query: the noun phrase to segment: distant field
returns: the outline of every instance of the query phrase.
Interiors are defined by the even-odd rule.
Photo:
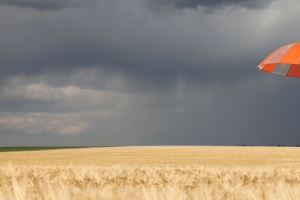
[[[63,149],[36,151],[6,152],[0,153],[0,165],[5,165],[9,163],[25,165],[66,165],[70,164],[83,165],[88,165],[92,164],[99,165],[113,165],[118,164],[167,166],[165,165],[178,166],[190,166],[194,165],[199,166],[236,166],[249,166],[296,167],[300,167],[300,148],[296,147],[246,147],[206,146],[147,146],[137,147],[115,147],[85,148]]]
[[[0,152],[6,152],[23,151],[33,151],[50,150],[67,149],[85,148],[91,148],[89,147],[83,147],[73,146],[75,147],[69,146],[63,147],[57,146],[59,147],[52,146],[48,146],[50,147],[0,147]]]
[[[70,200],[77,199],[110,199],[169,200],[223,199],[250,200],[264,199],[279,200],[300,200],[300,148],[294,147],[213,147],[209,146],[203,147],[191,146],[187,147],[181,146],[162,146],[160,147],[120,147],[49,150],[38,151],[4,152],[0,153],[0,200],[7,200],[17,199],[21,200],[34,199]]]

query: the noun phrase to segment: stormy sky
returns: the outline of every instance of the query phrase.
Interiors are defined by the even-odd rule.
[[[0,0],[0,146],[50,146],[89,145],[93,146],[140,145],[300,145],[300,95],[299,91],[300,79],[273,75],[259,71],[256,67],[268,54],[285,44],[300,41],[300,31],[299,20],[300,2],[296,0],[84,0]]]

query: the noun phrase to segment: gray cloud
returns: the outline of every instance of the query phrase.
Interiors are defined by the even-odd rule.
[[[266,6],[272,2],[274,0],[159,0],[157,1],[163,5],[170,5],[179,8],[195,8],[198,6],[205,6],[214,7],[230,5],[234,5],[241,6],[249,8],[261,8]]]
[[[259,8],[264,7],[274,1],[272,0],[145,0],[143,1],[150,5],[167,6],[171,6],[177,8],[195,8],[198,6],[204,6],[211,7],[231,5],[243,6],[249,8]],[[36,10],[45,11],[57,10],[69,8],[77,8],[85,4],[94,3],[97,1],[91,0],[86,1],[74,0],[17,0],[0,0],[0,5],[5,5],[18,7],[36,9]],[[108,1],[102,0],[103,3]]]
[[[13,6],[17,7],[34,9],[42,11],[47,11],[65,9],[63,8],[77,7],[83,4],[83,2],[79,0],[0,0],[0,5],[4,5]],[[86,0],[85,3],[91,2],[91,0]]]
[[[190,9],[183,11],[178,10],[174,11],[168,10],[155,11],[150,9],[147,3],[130,0],[128,2],[118,1],[101,1],[93,4],[87,3],[85,7],[81,7],[50,12],[42,12],[13,7],[3,8],[1,12],[4,17],[1,17],[3,26],[0,43],[3,48],[1,54],[1,74],[25,74],[32,75],[44,73],[70,74],[74,67],[98,66],[102,70],[109,72],[120,72],[133,79],[141,79],[146,83],[158,82],[159,86],[173,84],[179,76],[186,76],[203,81],[208,77],[219,80],[223,73],[230,73],[243,70],[237,69],[243,63],[248,63],[251,67],[255,62],[249,63],[253,57],[261,54],[263,49],[258,49],[256,45],[262,41],[262,36],[270,33],[267,20],[262,20],[263,16],[268,14],[268,10],[255,11],[251,12],[241,7],[227,7],[214,14],[207,14],[204,8]],[[218,74],[220,65],[227,65],[229,69]],[[238,75],[227,79],[238,78]],[[280,15],[281,11],[274,9]],[[4,20],[10,17],[10,21]]]
[[[163,145],[167,144],[180,145],[239,145],[243,144],[258,145],[295,145],[297,140],[298,124],[297,120],[299,95],[295,94],[297,79],[288,78],[270,75],[257,71],[257,76],[247,78],[234,85],[211,84],[207,85],[195,85],[184,79],[180,80],[173,90],[163,93],[114,93],[101,91],[89,94],[85,89],[73,88],[48,88],[44,85],[43,91],[47,95],[35,96],[40,92],[24,89],[28,94],[20,93],[27,97],[18,102],[10,102],[10,106],[1,103],[2,107],[13,108],[2,112],[0,119],[1,131],[9,138],[6,134],[13,130],[10,140],[2,140],[2,145],[6,145],[13,137],[24,138],[19,134],[26,135],[31,138],[35,135],[41,140],[39,144],[48,138],[55,144],[61,144],[65,137],[65,144],[90,145],[130,145],[134,144],[153,145]],[[55,92],[61,100],[51,105],[48,98],[54,96]],[[31,145],[37,144],[37,140],[26,141]],[[42,106],[33,102],[38,100],[44,103]],[[17,94],[15,87],[10,87]],[[27,84],[21,84],[22,88]],[[1,93],[8,97],[3,91]],[[18,108],[14,111],[14,106]]]
[[[124,0],[106,1],[101,1],[22,1],[0,1],[0,8],[0,119],[0,145],[137,145],[174,144],[195,145],[199,144],[222,145],[232,145],[249,144],[258,145],[295,144],[299,128],[297,120],[299,96],[295,93],[298,79],[269,75],[259,71],[254,67],[272,51],[284,44],[297,41],[299,29],[296,25],[299,20],[297,2],[269,1],[174,1],[148,1]]]

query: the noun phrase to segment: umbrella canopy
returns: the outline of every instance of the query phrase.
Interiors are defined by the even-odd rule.
[[[300,42],[298,43],[294,43],[288,44],[279,48],[273,52],[262,61],[258,66],[259,69],[270,73],[278,74],[286,76],[299,77],[300,79]]]

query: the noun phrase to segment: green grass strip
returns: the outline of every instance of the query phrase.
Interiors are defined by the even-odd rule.
[[[50,146],[48,147],[44,146],[42,147],[0,147],[0,152],[8,152],[25,151],[34,151],[49,150],[53,150],[66,149],[70,149],[87,148],[93,148],[90,146]]]

